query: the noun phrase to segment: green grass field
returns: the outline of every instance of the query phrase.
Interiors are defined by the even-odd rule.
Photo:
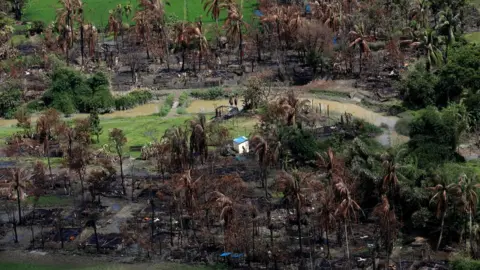
[[[465,34],[465,39],[470,42],[473,43],[480,44],[480,32],[473,32],[471,33]]]
[[[138,7],[138,0],[83,0],[86,18],[86,21],[92,22],[99,27],[105,26],[107,23],[109,14],[108,11],[116,7],[117,3],[124,5],[131,2],[133,7],[133,13]],[[28,0],[24,9],[24,21],[30,21],[39,20],[48,23],[55,21],[56,11],[60,6],[57,0]],[[214,22],[211,18],[205,14],[201,0],[187,0],[187,19],[190,21],[194,21],[196,17],[203,16],[204,22]],[[181,0],[169,0],[170,4],[165,6],[167,14],[175,14],[179,19],[183,19],[184,13],[184,2]],[[254,9],[258,0],[244,0],[244,15],[247,21],[250,21],[253,9]],[[132,13],[129,19],[133,17]]]
[[[168,128],[175,126],[184,125],[186,121],[195,116],[186,114],[173,118],[163,118],[156,115],[119,118],[101,118],[101,124],[103,131],[100,137],[100,143],[96,143],[93,147],[99,148],[106,144],[109,144],[108,135],[110,130],[114,128],[122,129],[128,140],[126,150],[128,151],[130,146],[135,146],[144,145],[156,139],[160,139]],[[258,122],[252,118],[235,118],[225,122],[226,127],[228,128],[232,137],[243,135],[247,136],[253,131],[254,125]],[[13,126],[0,128],[0,140],[3,140],[14,133],[20,131],[20,129]],[[62,161],[59,159],[52,159],[52,166],[58,165]],[[138,152],[128,153],[134,157],[138,157],[141,154]],[[207,118],[211,117],[213,115],[207,115]],[[42,159],[45,163],[47,162]]]

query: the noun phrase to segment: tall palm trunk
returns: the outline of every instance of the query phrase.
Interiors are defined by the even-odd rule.
[[[243,36],[241,26],[239,28],[239,52],[240,56],[239,61],[241,66],[243,63]]]
[[[361,75],[362,71],[362,65],[363,67],[362,58],[363,51],[362,49],[362,45],[360,45],[359,48],[360,48],[359,51],[360,55],[359,56],[359,75]]]
[[[443,235],[444,221],[446,215],[446,211],[447,210],[443,211],[442,216],[440,232],[439,238],[437,244],[436,249],[438,252],[438,250],[440,246]]]
[[[123,194],[127,194],[125,186],[125,181],[124,181],[125,179],[123,169],[123,156],[121,155],[119,155],[119,161],[121,176],[121,182]]]
[[[470,246],[470,250],[472,258],[474,257],[473,239],[472,232],[472,209],[473,208],[469,207],[469,236]]]
[[[97,222],[93,221],[93,226],[95,239],[96,249],[98,254],[100,251],[100,249],[98,237],[96,225],[96,223]]]
[[[83,174],[79,171],[78,173],[81,185],[81,189],[82,203],[85,201],[84,190],[84,183]]]
[[[84,26],[83,28],[84,23],[83,16],[83,12],[82,15],[82,19],[80,27],[80,37],[81,55],[81,60],[82,68],[84,65]]]
[[[328,260],[330,257],[330,249],[329,236],[328,225],[325,229],[326,236],[327,252],[327,256],[326,256]]]
[[[14,233],[14,243],[18,243],[18,237],[17,226],[17,222],[15,216],[15,214],[12,214],[13,218],[12,216],[12,222]]]
[[[296,209],[297,220],[298,232],[299,241],[300,251],[301,256],[303,257],[303,253],[302,238],[301,222],[300,203],[301,202],[297,202]]]
[[[350,265],[350,259],[349,244],[348,237],[347,224],[347,220],[345,220],[344,225],[345,236],[346,248],[347,265],[347,266]]]

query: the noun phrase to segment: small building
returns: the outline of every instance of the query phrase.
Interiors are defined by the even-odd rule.
[[[235,138],[233,141],[233,146],[234,150],[238,152],[240,154],[249,152],[249,145],[248,138],[244,136],[242,136]]]

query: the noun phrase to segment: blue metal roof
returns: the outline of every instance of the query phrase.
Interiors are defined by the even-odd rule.
[[[233,140],[234,142],[238,144],[248,141],[248,140],[249,139],[244,136],[240,136],[242,137],[238,137]]]
[[[225,252],[221,254],[220,257],[227,257],[231,255],[233,253],[229,252]]]
[[[236,254],[234,254],[230,257],[235,258],[239,258],[243,257],[244,254],[238,253]]]

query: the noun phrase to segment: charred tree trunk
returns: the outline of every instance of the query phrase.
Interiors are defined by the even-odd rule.
[[[444,223],[445,218],[446,214],[446,209],[442,214],[441,225],[440,229],[440,233],[436,248],[437,252],[439,248],[442,240],[443,235]]]

